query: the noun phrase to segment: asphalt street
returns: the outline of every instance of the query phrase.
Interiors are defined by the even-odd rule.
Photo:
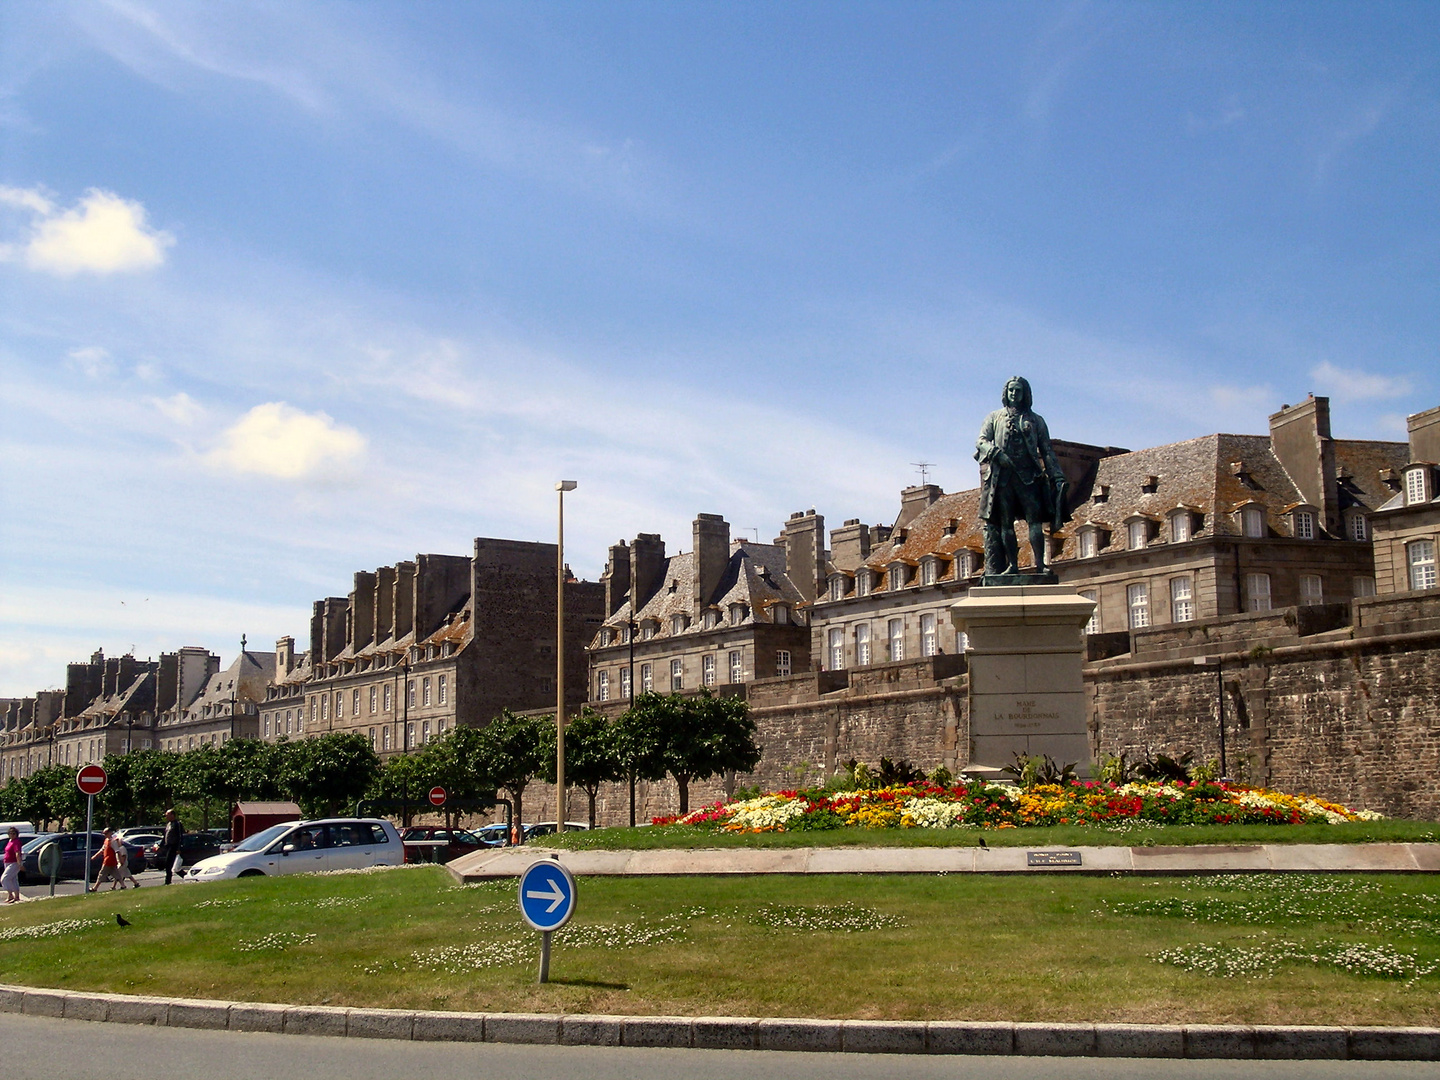
[[[1266,1062],[1129,1059],[936,1057],[436,1043],[240,1033],[81,1022],[0,1013],[0,1069],[7,1080],[44,1080],[82,1076],[104,1080],[250,1080],[423,1080],[474,1076],[518,1080],[743,1080],[782,1075],[789,1080],[940,1080],[1091,1080],[1292,1080],[1408,1080],[1435,1077],[1434,1062]]]
[[[56,882],[55,896],[81,895],[83,883],[77,879]],[[49,897],[50,886],[46,883],[38,885],[22,885],[21,890],[22,898],[28,900]],[[136,876],[142,888],[164,884],[164,871],[146,871]],[[108,882],[102,887],[102,892],[109,890],[112,884]]]

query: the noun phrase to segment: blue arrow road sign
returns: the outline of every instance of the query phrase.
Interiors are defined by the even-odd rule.
[[[519,902],[522,916],[531,927],[540,931],[552,931],[564,925],[573,914],[576,903],[576,887],[574,879],[568,870],[556,860],[542,860],[530,865],[521,876],[519,886]]]

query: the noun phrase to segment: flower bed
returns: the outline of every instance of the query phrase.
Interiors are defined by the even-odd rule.
[[[907,785],[839,792],[819,789],[774,792],[759,797],[707,806],[684,816],[652,819],[655,825],[682,824],[710,830],[753,833],[842,828],[963,828],[992,829],[1061,825],[1095,825],[1118,828],[1139,823],[1168,824],[1317,824],[1380,820],[1383,815],[1372,811],[1356,810],[1309,795],[1295,795],[1223,782],[1135,782],[1118,785],[1093,780],[1022,788],[979,781],[947,787],[924,781]]]

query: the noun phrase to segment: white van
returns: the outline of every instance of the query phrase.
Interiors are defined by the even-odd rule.
[[[335,818],[310,821],[296,821],[275,825],[242,841],[231,851],[198,861],[186,874],[186,882],[223,880],[231,878],[400,865],[404,862],[403,842],[393,824],[382,819]]]
[[[12,821],[10,822],[0,822],[0,845],[4,842],[10,828],[15,828],[23,841],[37,835],[36,825],[28,821]]]

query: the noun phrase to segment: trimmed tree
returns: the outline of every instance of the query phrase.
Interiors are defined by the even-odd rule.
[[[523,793],[529,782],[544,772],[546,764],[546,747],[548,742],[553,762],[553,718],[520,716],[506,708],[479,733],[483,736],[478,745],[484,773],[494,784],[510,793],[514,808],[514,823],[523,829]]]
[[[592,830],[596,825],[596,805],[600,784],[617,781],[626,775],[617,746],[615,725],[602,715],[586,707],[568,722],[565,731],[565,775],[567,786],[577,786],[586,793],[588,802],[588,824]],[[548,779],[554,783],[554,757],[552,753],[549,763]]]
[[[667,772],[665,753],[666,718],[668,714],[667,698],[648,690],[635,698],[631,706],[616,719],[614,726],[615,749],[624,775],[629,780],[630,798],[630,825],[635,826],[635,785],[637,780],[656,781],[663,779]]]
[[[287,744],[280,778],[282,788],[300,805],[307,816],[328,816],[354,804],[372,788],[380,771],[379,760],[366,737],[358,733],[333,732]]]
[[[748,701],[732,697],[718,698],[703,689],[698,695],[687,697],[672,693],[665,700],[664,754],[667,771],[676,779],[679,795],[679,812],[682,816],[689,812],[689,785],[692,780],[704,780],[727,771],[750,772],[760,760],[762,750],[755,742],[756,727],[749,715]]]

